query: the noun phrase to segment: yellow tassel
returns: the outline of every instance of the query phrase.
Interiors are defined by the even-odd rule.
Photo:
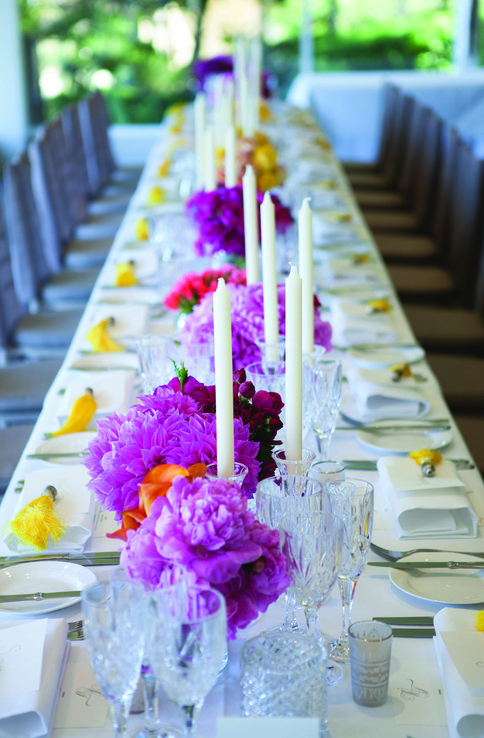
[[[137,220],[135,230],[135,236],[137,240],[149,240],[149,224],[147,218],[141,218]]]
[[[87,333],[86,338],[96,352],[115,352],[122,351],[125,349],[108,335],[108,327],[114,324],[114,318],[108,318],[93,326]]]
[[[135,263],[136,262],[132,261],[125,262],[116,264],[116,269],[115,286],[120,287],[132,286],[136,286],[138,282],[135,271]]]
[[[160,177],[166,177],[168,174],[170,170],[171,164],[170,160],[165,160],[160,164],[158,172]]]
[[[49,538],[56,542],[64,535],[66,531],[54,509],[54,501],[57,494],[55,487],[49,485],[41,496],[31,501],[19,512],[10,525],[10,531],[21,543],[34,548],[38,551],[45,550],[48,544]]]
[[[403,363],[395,365],[390,368],[390,373],[391,381],[396,382],[400,381],[401,378],[407,378],[413,375],[408,364]]]
[[[90,388],[86,388],[85,393],[75,400],[67,419],[60,429],[50,435],[54,436],[58,436],[70,433],[81,432],[85,430],[94,414],[97,408],[97,404],[93,396],[93,390]]]
[[[376,299],[366,302],[366,312],[369,314],[382,313],[386,313],[391,311],[391,306],[389,302],[385,299]]]
[[[422,449],[409,453],[409,458],[413,459],[420,467],[424,476],[434,476],[435,472],[435,465],[442,461],[441,453],[427,449]]]
[[[483,610],[476,612],[476,630],[482,632],[484,632],[484,610]]]
[[[358,254],[353,257],[353,263],[354,265],[358,265],[365,264],[370,262],[370,256],[367,254]]]
[[[165,192],[160,186],[155,186],[151,188],[148,198],[147,203],[149,206],[164,203],[166,198],[165,196]]]

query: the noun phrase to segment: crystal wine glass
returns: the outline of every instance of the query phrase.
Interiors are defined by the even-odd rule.
[[[215,683],[219,674],[225,663],[227,628],[225,600],[220,592],[207,588],[182,585],[160,589],[152,598],[157,625],[154,631],[150,649],[152,668],[169,698],[182,709],[184,723],[183,736],[196,737],[196,724],[198,713],[208,693]]]
[[[349,664],[349,642],[348,629],[351,622],[351,615],[353,600],[357,583],[365,564],[371,540],[374,508],[374,493],[373,486],[368,482],[357,479],[348,479],[344,482],[331,483],[326,486],[326,492],[330,498],[333,511],[343,520],[345,540],[345,555],[338,573],[338,583],[341,596],[343,618],[341,636],[331,644],[331,656],[334,660]]]
[[[328,649],[329,638],[319,632],[317,624],[319,609],[326,600],[337,578],[340,565],[344,555],[344,535],[343,524],[340,518],[323,508],[319,511],[292,513],[282,518],[279,528],[283,536],[282,549],[285,555],[297,604],[304,608],[308,634],[317,638]],[[343,677],[341,667],[327,669],[327,683],[332,686]]]
[[[278,529],[284,516],[294,514],[299,516],[302,512],[315,511],[320,511],[325,501],[322,485],[316,480],[303,475],[282,475],[268,478],[258,484],[255,497],[256,511],[256,516],[259,521],[266,524],[269,528]],[[285,615],[281,629],[295,631],[300,629],[296,616],[296,601],[294,589],[290,586],[285,594]]]
[[[82,592],[82,607],[87,650],[90,662],[102,693],[108,701],[116,738],[124,738],[132,699],[137,686],[145,647],[145,612],[142,586],[135,582],[118,581],[107,583],[97,583]]]
[[[313,354],[305,356],[303,377],[306,421],[314,433],[320,457],[324,460],[329,458],[328,454],[331,438],[334,431],[341,402],[342,384],[342,366],[339,360],[326,360]]]

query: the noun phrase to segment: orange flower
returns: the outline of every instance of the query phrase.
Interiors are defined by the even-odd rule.
[[[111,534],[106,534],[110,538],[116,538],[127,541],[127,530],[136,530],[144,519],[150,514],[151,507],[155,499],[166,496],[176,476],[182,476],[192,480],[197,477],[204,477],[206,473],[206,465],[202,463],[192,464],[188,469],[175,464],[161,464],[151,469],[145,476],[139,487],[139,507],[124,511],[121,528]]]

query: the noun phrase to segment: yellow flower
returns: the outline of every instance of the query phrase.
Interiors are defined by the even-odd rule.
[[[256,168],[265,171],[269,171],[275,168],[277,160],[277,154],[274,148],[269,144],[264,144],[255,148],[253,155],[253,163]]]
[[[259,107],[259,114],[261,121],[269,121],[273,119],[273,116],[271,111],[269,107],[265,101],[261,99]]]
[[[267,171],[260,174],[257,178],[257,189],[261,192],[265,192],[279,185],[279,180],[277,176],[274,172]]]

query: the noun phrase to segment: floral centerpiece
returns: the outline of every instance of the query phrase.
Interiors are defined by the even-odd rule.
[[[200,474],[200,466],[216,461],[216,406],[214,386],[207,386],[188,376],[183,367],[169,384],[156,388],[153,395],[143,395],[124,415],[115,413],[98,421],[96,437],[89,443],[89,455],[83,460],[90,477],[88,486],[103,509],[114,511],[117,520],[122,520],[122,528],[111,536],[125,539],[127,530],[136,529],[150,508],[143,487],[159,480],[152,477],[152,469],[162,464],[175,464],[190,470],[193,477]],[[243,371],[236,374],[233,387],[234,401],[234,458],[247,466],[248,472],[242,485],[242,493],[252,498],[258,481],[273,474],[275,467],[271,451],[278,442],[275,438],[282,425],[280,415],[283,405],[281,398],[276,393],[256,392]]]
[[[164,305],[170,310],[178,311],[184,314],[190,313],[195,305],[199,304],[202,298],[209,292],[213,293],[217,288],[219,278],[223,278],[226,283],[230,283],[242,285],[246,285],[246,273],[244,269],[239,269],[234,265],[228,263],[217,269],[208,269],[201,273],[190,272],[182,276],[174,285],[164,300]]]
[[[256,177],[257,189],[261,194],[284,183],[286,175],[285,170],[278,162],[278,157],[276,149],[270,140],[268,136],[257,130],[252,138],[243,138],[239,144],[238,159],[239,178],[241,179],[247,165],[252,165]]]
[[[245,287],[229,283],[226,288],[230,291],[231,308],[233,360],[235,369],[241,369],[262,358],[257,342],[264,342],[264,321],[263,288],[262,284],[249,285]],[[196,340],[198,343],[213,342],[213,293],[207,293],[187,317],[180,331],[180,340],[188,345]],[[318,311],[319,302],[315,296],[314,339],[316,345],[324,347],[328,352],[331,348],[331,324],[322,320]],[[278,285],[278,307],[279,329],[281,336],[285,337],[285,285]]]
[[[224,480],[213,481],[181,475],[178,466],[168,470],[167,465],[161,465],[159,474],[165,481],[160,488],[160,495],[153,500],[149,513],[137,529],[128,531],[120,560],[132,577],[142,581],[151,587],[163,586],[167,571],[169,578],[172,566],[184,567],[190,582],[207,584],[221,592],[226,601],[229,638],[235,638],[237,629],[245,627],[282,594],[289,584],[284,557],[280,550],[279,533],[256,520],[254,514],[247,509],[247,499],[236,485]]]
[[[193,72],[198,84],[198,88],[202,91],[206,88],[208,80],[212,77],[218,75],[223,75],[233,77],[234,66],[232,56],[228,55],[218,55],[213,57],[205,59],[198,59],[193,66]],[[263,98],[267,99],[271,97],[277,84],[275,77],[268,70],[261,70],[261,93]]]
[[[228,256],[244,258],[245,254],[245,241],[243,199],[243,189],[241,184],[231,188],[221,187],[209,192],[201,191],[196,192],[186,203],[186,213],[199,225],[199,235],[195,243],[195,250],[198,255],[203,256],[212,255],[218,252],[225,252]],[[279,233],[285,233],[294,221],[289,208],[283,205],[277,196],[271,195],[275,208],[276,228]],[[262,195],[258,195],[259,203],[263,200]]]

